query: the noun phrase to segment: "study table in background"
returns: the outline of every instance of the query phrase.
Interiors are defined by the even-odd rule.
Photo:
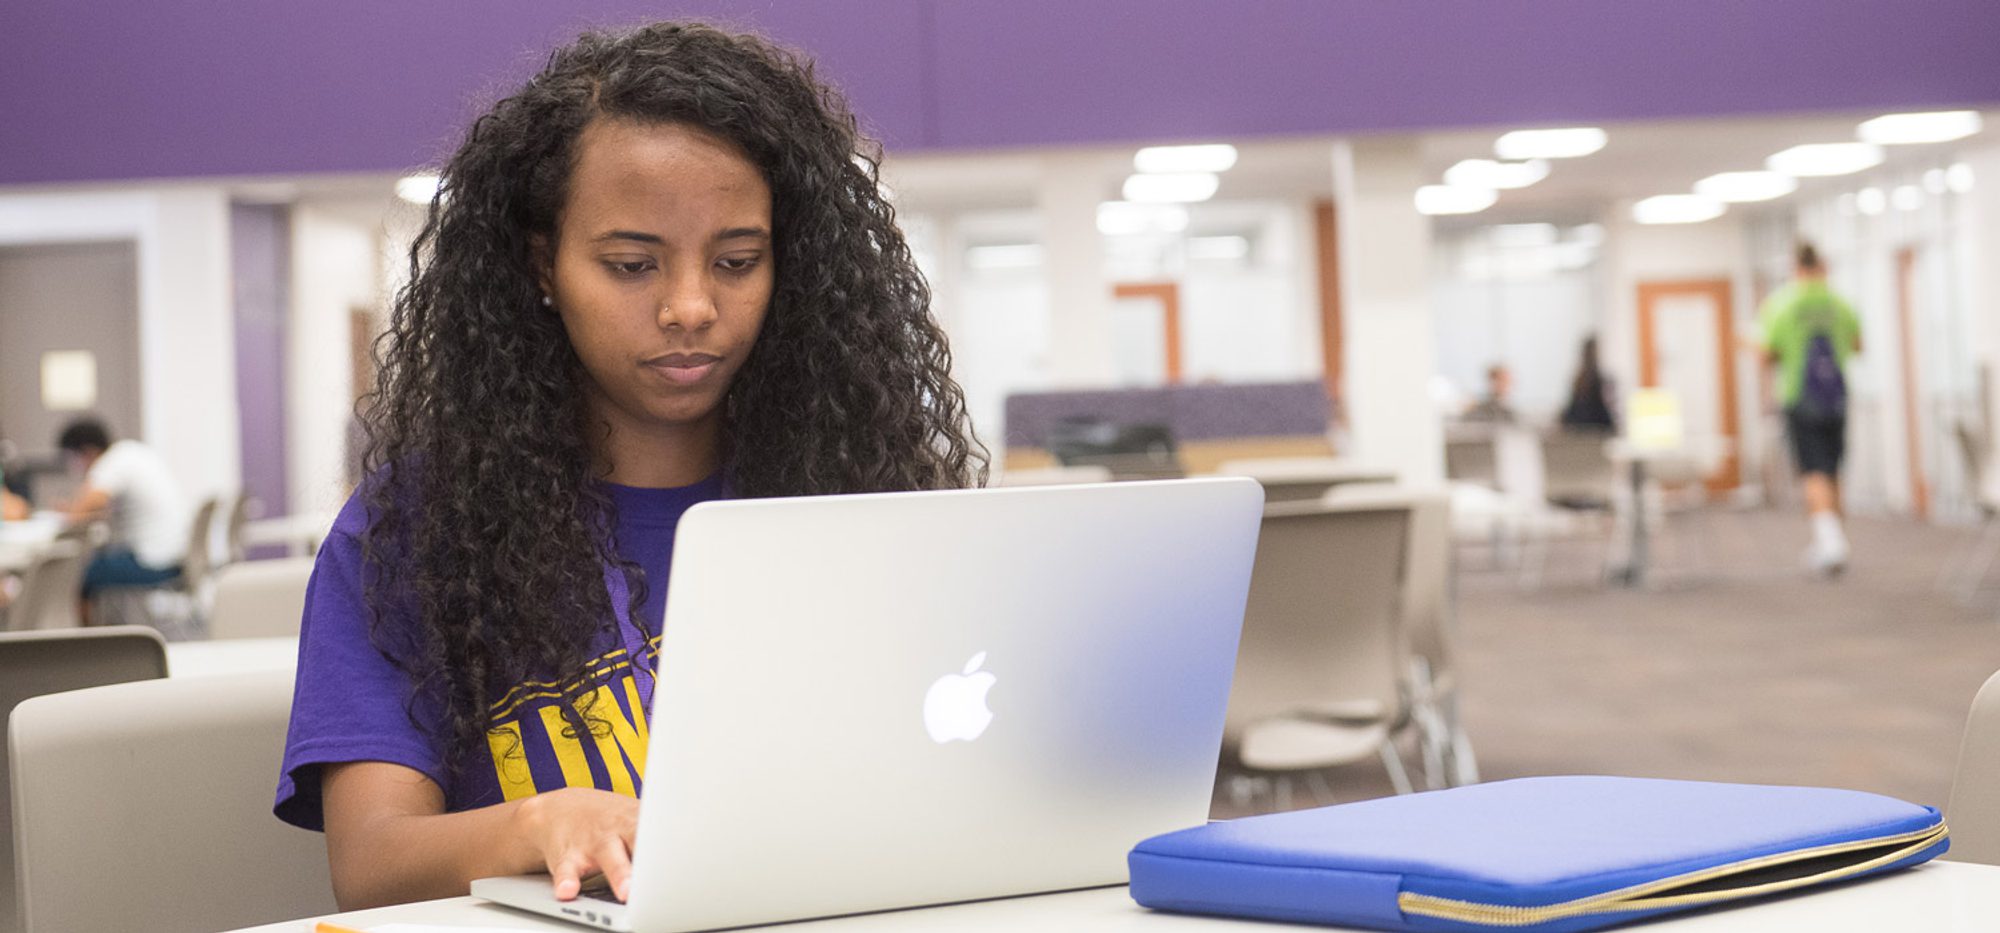
[[[1814,891],[1618,928],[1651,933],[1767,933],[1796,930],[1817,933],[1933,933],[1967,933],[2000,929],[2000,866],[1938,861],[1901,872]],[[1150,912],[1132,903],[1124,887],[1118,887],[845,917],[776,927],[786,933],[999,933],[1003,931],[1229,931],[1268,933],[1288,929],[1337,931],[1345,928],[1284,925]],[[545,933],[576,933],[589,928],[546,919],[469,897],[463,897],[259,926],[239,933],[310,933],[318,919],[365,931],[384,924],[419,924]]]
[[[42,552],[48,549],[65,524],[60,513],[40,512],[27,519],[11,521],[0,521],[0,572],[19,572],[27,569]]]

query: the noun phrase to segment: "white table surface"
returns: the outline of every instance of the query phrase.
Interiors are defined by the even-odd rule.
[[[1618,928],[1651,933],[1767,933],[1796,930],[1817,933],[1967,933],[2000,929],[2000,866],[1937,861],[1913,869],[1835,887]],[[782,926],[781,933],[856,933],[860,931],[982,933],[1005,931],[1222,931],[1337,930],[1345,928],[1300,926],[1154,913],[1138,907],[1121,887],[856,916]],[[259,926],[240,933],[309,933],[320,918],[363,931],[382,924],[415,923],[548,933],[588,929],[464,897]]]
[[[206,676],[295,669],[299,639],[295,636],[172,642],[167,644],[168,674],[174,677]]]
[[[0,521],[0,571],[18,571],[26,569],[42,551],[46,550],[62,529],[64,522],[60,514],[43,512],[22,520]]]

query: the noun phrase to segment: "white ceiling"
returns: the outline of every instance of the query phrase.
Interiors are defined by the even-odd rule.
[[[1483,219],[1556,219],[1594,215],[1619,202],[1660,194],[1687,193],[1695,180],[1717,172],[1759,169],[1768,155],[1797,144],[1854,140],[1856,124],[1880,113],[1873,112],[1608,124],[1609,143],[1601,152],[1583,158],[1554,161],[1550,177],[1529,188],[1503,192],[1497,207],[1476,217]],[[1046,160],[1066,170],[1095,173],[1104,199],[1116,199],[1124,178],[1130,174],[1134,146],[918,155],[890,158],[883,171],[905,210],[952,211],[1032,207]],[[1332,136],[1290,139],[1238,141],[1239,163],[1224,175],[1216,200],[1325,197],[1332,191]],[[1493,158],[1492,142],[1509,127],[1423,133],[1417,137],[1428,180],[1438,181],[1444,169],[1463,158]],[[1889,166],[1925,168],[1945,162],[1971,140],[1943,144],[1891,147]],[[1854,179],[1805,180],[1802,194],[1854,185]],[[1989,127],[2000,127],[2000,113],[1988,113]],[[1991,137],[2000,129],[1990,128],[1981,136]]]

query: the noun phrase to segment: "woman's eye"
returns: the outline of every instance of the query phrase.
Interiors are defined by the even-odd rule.
[[[652,260],[614,260],[605,262],[606,267],[615,274],[624,277],[636,277],[644,274],[654,267]]]
[[[756,256],[735,256],[718,259],[718,265],[728,272],[741,273],[747,272],[756,266],[761,258]]]

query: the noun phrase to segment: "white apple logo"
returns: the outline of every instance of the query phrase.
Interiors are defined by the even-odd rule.
[[[962,674],[949,674],[933,682],[926,695],[923,709],[925,726],[931,738],[941,744],[956,740],[970,741],[979,737],[987,728],[994,716],[986,704],[986,695],[997,679],[993,673],[979,670],[988,655],[982,651],[972,657],[964,666]]]

